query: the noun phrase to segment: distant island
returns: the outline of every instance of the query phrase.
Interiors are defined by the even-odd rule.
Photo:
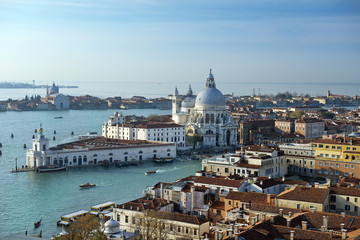
[[[10,89],[11,88],[45,88],[50,87],[47,85],[38,85],[26,83],[22,83],[8,82],[0,82],[0,88]],[[69,86],[61,85],[57,87],[64,88],[78,88],[78,86]]]

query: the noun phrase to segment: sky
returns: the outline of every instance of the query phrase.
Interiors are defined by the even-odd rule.
[[[98,88],[111,87],[111,83],[124,84],[131,82],[136,84],[156,82],[183,86],[185,92],[188,84],[204,83],[208,72],[212,67],[217,84],[226,83],[296,83],[300,82],[313,83],[360,83],[360,0],[319,0],[315,1],[305,0],[253,0],[249,1],[233,0],[210,1],[200,0],[22,0],[0,0],[0,81],[21,82],[53,83],[89,84]]]

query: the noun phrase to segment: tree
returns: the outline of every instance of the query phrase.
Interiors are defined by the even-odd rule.
[[[328,119],[332,119],[335,115],[335,114],[324,109],[320,109],[322,110],[319,110],[319,112],[322,117],[323,118]]]
[[[301,118],[303,114],[303,112],[298,110],[299,111],[295,111],[290,114],[290,117],[294,118],[301,119]]]
[[[165,220],[160,217],[160,212],[156,212],[152,210],[147,210],[142,213],[144,214],[139,216],[137,224],[139,233],[139,236],[141,240],[150,240],[163,239],[167,239],[167,236],[170,231],[170,225],[164,221]]]
[[[94,215],[88,214],[87,215],[80,217],[70,224],[68,228],[65,230],[69,233],[67,235],[61,236],[60,240],[78,240],[95,239],[99,240],[105,239],[107,238],[98,238],[102,236],[101,234],[100,225],[100,224],[98,220]],[[93,234],[94,230],[96,232]]]
[[[150,115],[146,118],[150,121],[154,120],[159,116],[156,114],[152,114]]]

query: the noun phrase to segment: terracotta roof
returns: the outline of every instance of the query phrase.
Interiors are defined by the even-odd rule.
[[[345,223],[344,228],[349,232],[354,231],[360,228],[360,217],[350,216],[346,215],[345,218],[343,215],[339,214],[323,212],[314,212],[316,213],[308,212],[304,212],[304,213],[294,216],[294,217],[291,221],[291,225],[295,227],[300,226],[301,226],[301,221],[307,221],[309,226],[313,228],[320,229],[323,224],[323,216],[327,216],[328,218],[328,229],[331,230],[337,231],[341,231],[341,223]]]
[[[194,183],[201,184],[205,184],[223,186],[237,188],[238,188],[242,185],[243,181],[239,180],[233,180],[221,178],[216,177],[212,177],[198,176],[194,181]]]
[[[225,208],[225,203],[220,201],[214,201],[210,207],[212,209],[217,209],[224,210]]]
[[[295,228],[288,227],[280,225],[275,225],[271,224],[268,219],[268,221],[262,222],[257,224],[248,230],[243,232],[239,234],[239,239],[254,240],[266,240],[283,239],[290,240],[290,231],[294,231],[294,240],[310,240],[319,239],[324,240],[337,239],[341,239],[341,236],[333,234],[332,238],[330,238],[330,234],[327,232],[316,231],[310,230],[306,230]]]
[[[360,144],[360,138],[352,137],[346,137],[346,141],[344,142],[343,140],[345,139],[342,137],[338,137],[335,139],[318,139],[311,141],[314,143],[324,143],[333,144],[346,145],[350,145],[359,146]],[[352,140],[352,144],[348,141],[351,139]]]
[[[237,167],[249,168],[254,169],[260,169],[261,167],[260,165],[256,165],[244,163],[240,163],[235,166]]]
[[[256,183],[255,184],[261,188],[263,189],[283,183],[281,179],[269,178],[271,179],[267,178],[264,178],[266,179],[258,179]]]
[[[258,203],[252,203],[250,207],[250,211],[255,211],[269,213],[278,214],[280,213],[280,209],[282,209],[284,215],[288,215],[290,211],[293,214],[302,212],[302,210],[300,209],[289,208],[281,207],[270,205]]]
[[[184,214],[174,213],[170,212],[158,211],[159,212],[154,212],[154,216],[162,219],[180,222],[183,222],[192,224],[201,225],[209,221],[206,219]]]
[[[159,209],[163,206],[169,205],[168,204],[167,200],[161,198],[149,199],[144,198],[140,198],[121,204],[117,204],[117,208],[127,209],[137,211],[143,211],[147,209],[154,210],[161,210]]]
[[[360,197],[360,189],[352,187],[341,187],[335,186],[330,188],[330,194],[343,195],[349,196]]]
[[[318,203],[324,203],[326,198],[328,195],[330,190],[326,188],[305,187],[300,187],[296,187],[291,189],[283,192],[277,196],[277,199],[281,199],[290,200],[300,201]]]
[[[269,203],[267,202],[267,198],[268,194],[263,193],[249,192],[239,192],[231,191],[225,198],[225,199],[238,200],[242,202],[262,203]],[[272,197],[270,198],[275,198],[276,196],[277,195],[269,194]]]

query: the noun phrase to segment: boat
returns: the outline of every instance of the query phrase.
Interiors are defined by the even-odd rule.
[[[128,107],[127,107],[122,104],[120,107],[120,109],[124,110],[128,110]]]
[[[40,221],[34,222],[34,227],[37,228],[40,226],[42,219],[38,220]]]
[[[60,116],[56,116],[58,117],[54,117],[54,119],[62,119],[64,117]]]
[[[144,174],[148,175],[158,173],[155,171],[148,171]]]
[[[105,211],[107,211],[111,210],[116,206],[115,202],[104,202],[106,203],[99,204],[91,207],[91,209],[89,213],[94,215],[98,215],[97,216],[101,213],[105,213]],[[111,213],[112,215],[112,210]]]
[[[93,135],[97,134],[97,132],[88,132],[89,135]]]
[[[169,157],[165,157],[167,158],[155,158],[153,161],[157,163],[168,163],[173,162],[173,158]]]
[[[72,213],[61,216],[61,220],[58,221],[57,224],[58,225],[68,226],[72,222],[78,218],[84,216],[89,213],[89,211],[81,210],[73,213]]]
[[[85,184],[80,184],[79,187],[81,188],[85,188],[96,187],[96,184],[84,183]]]
[[[63,171],[67,169],[67,167],[65,166],[59,167],[61,166],[41,166],[36,169],[37,173],[50,172],[59,171]]]

